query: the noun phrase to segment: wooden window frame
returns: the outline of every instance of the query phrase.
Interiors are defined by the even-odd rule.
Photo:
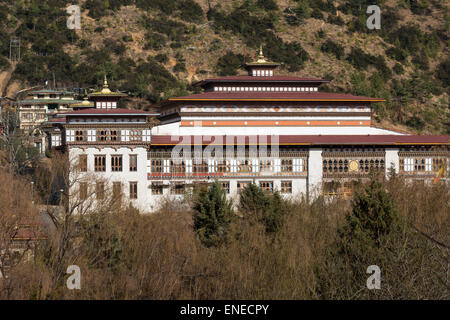
[[[280,193],[285,194],[292,194],[292,181],[290,180],[288,181],[281,181],[280,192]]]
[[[163,183],[160,181],[155,181],[154,183],[153,181],[151,187],[152,191],[152,195],[163,195]]]
[[[138,197],[138,183],[134,181],[133,182],[129,182],[129,195],[130,199],[137,199]]]
[[[182,182],[171,182],[170,187],[170,194],[177,195],[182,195],[184,194],[185,184]]]
[[[129,171],[132,172],[137,172],[138,162],[138,158],[136,154],[133,154],[129,155]]]
[[[264,191],[266,192],[273,193],[274,189],[274,182],[272,181],[260,181],[259,184],[260,188]]]
[[[97,172],[106,172],[106,155],[94,155],[94,171]]]
[[[250,184],[253,182],[248,180],[247,180],[245,181],[237,181],[237,185],[238,193],[242,192],[242,190]]]
[[[222,189],[227,193],[225,194],[230,194],[230,181],[219,181],[220,184]]]
[[[123,170],[123,156],[121,155],[111,155],[111,171],[114,172],[122,172]]]
[[[163,171],[163,159],[151,159],[151,172],[154,173],[162,173]]]

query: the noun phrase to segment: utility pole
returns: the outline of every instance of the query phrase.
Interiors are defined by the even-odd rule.
[[[12,61],[16,62],[20,60],[21,56],[21,41],[19,37],[15,37],[10,39],[10,46],[9,59]]]

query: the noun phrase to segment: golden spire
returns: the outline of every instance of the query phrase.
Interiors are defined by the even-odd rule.
[[[101,93],[111,93],[111,91],[108,86],[107,77],[106,79],[106,74],[104,75],[104,79],[103,90],[102,88]]]
[[[84,91],[85,95],[83,99],[82,105],[89,105],[91,104],[88,99],[88,94],[87,96],[86,88]]]
[[[259,50],[259,53],[258,58],[256,62],[259,63],[266,63],[267,61],[263,54],[262,45],[261,43]]]

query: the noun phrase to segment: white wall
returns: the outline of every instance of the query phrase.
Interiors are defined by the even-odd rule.
[[[392,167],[398,175],[399,171],[399,158],[398,154],[399,150],[398,148],[386,148],[385,151],[385,155],[386,173],[386,177],[388,177],[389,172]]]
[[[146,170],[147,166],[147,150],[143,147],[138,147],[133,149],[121,147],[116,151],[112,148],[104,148],[100,150],[92,147],[86,148],[84,152],[81,148],[75,148],[71,147],[69,150],[69,157],[72,165],[76,164],[78,160],[78,155],[83,154],[87,155],[88,170],[85,175],[90,178],[89,180],[97,178],[107,181],[109,189],[112,187],[112,183],[118,181],[122,182],[122,191],[124,195],[124,199],[129,199],[129,182],[137,182],[137,190],[138,192],[137,199],[131,199],[132,204],[144,212],[148,212],[150,201],[149,195],[151,191],[148,187],[150,183],[147,179],[147,174]],[[94,155],[106,155],[106,172],[94,172]],[[111,172],[111,155],[122,155],[122,172]],[[129,155],[133,155],[137,155],[137,171],[133,172],[129,171]]]
[[[308,162],[308,188],[309,196],[313,198],[319,194],[321,190],[323,174],[322,161],[322,149],[318,148],[311,148],[309,153]]]
[[[345,126],[340,127],[336,126],[332,127],[255,127],[204,127],[198,126],[184,127],[180,126],[180,122],[175,122],[173,123],[152,127],[152,135],[235,135],[320,135],[376,135],[402,135],[401,133],[372,127],[364,126],[357,127]]]

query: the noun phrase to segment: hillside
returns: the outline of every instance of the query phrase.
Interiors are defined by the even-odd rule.
[[[130,93],[132,106],[146,109],[165,98],[195,91],[191,83],[206,77],[244,73],[241,66],[255,55],[257,49],[261,43],[267,57],[282,64],[280,73],[333,79],[326,90],[385,98],[388,102],[375,105],[375,118],[378,125],[421,133],[435,133],[450,134],[448,101],[450,63],[448,42],[449,22],[449,2],[442,0],[388,0],[384,1],[354,0],[347,1],[313,0],[299,1],[275,0],[154,0],[97,0],[73,1],[82,7],[81,30],[69,30],[66,26],[66,1],[9,0],[0,2],[0,85],[3,95],[10,95],[21,88],[42,84],[54,76],[60,86],[91,87],[99,85],[105,72],[111,80],[111,86]],[[368,30],[366,26],[368,4],[378,4],[382,11],[381,30]],[[22,59],[13,68],[8,59],[11,36],[20,36],[22,41]]]

